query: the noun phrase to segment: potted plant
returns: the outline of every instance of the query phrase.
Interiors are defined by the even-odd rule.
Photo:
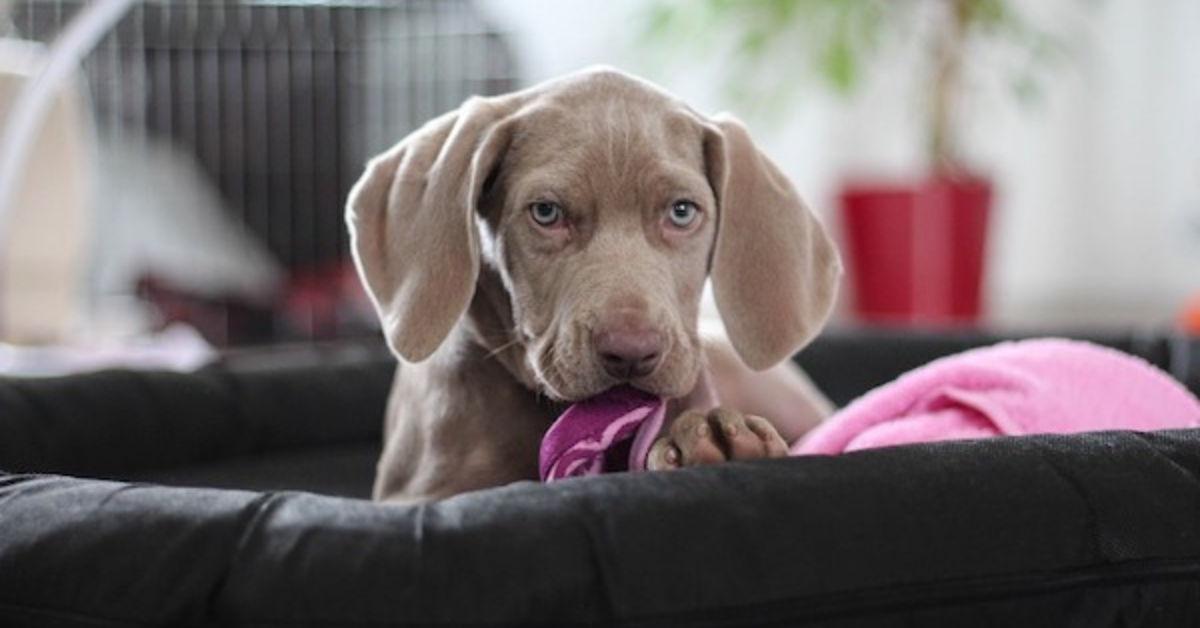
[[[729,60],[734,95],[768,99],[788,94],[746,94],[746,84],[766,84],[789,90],[797,81],[753,81],[765,68],[777,72],[782,61],[794,68],[807,67],[828,86],[841,93],[853,92],[873,64],[906,42],[918,42],[924,62],[915,77],[924,83],[913,92],[923,97],[925,175],[917,180],[897,182],[846,181],[839,196],[842,233],[851,280],[851,303],[855,314],[863,321],[916,324],[972,323],[981,315],[981,288],[993,188],[987,174],[967,164],[960,149],[959,108],[972,71],[995,72],[995,68],[967,67],[982,57],[969,54],[982,44],[1015,48],[1017,54],[1005,58],[1020,61],[1007,71],[1012,92],[1021,101],[1036,95],[1041,70],[1063,55],[1063,41],[1049,30],[1033,24],[1010,0],[694,0],[655,3],[648,18],[648,32],[657,38],[671,36],[734,48]]]

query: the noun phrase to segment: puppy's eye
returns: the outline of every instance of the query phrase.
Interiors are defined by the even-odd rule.
[[[551,202],[540,201],[529,204],[529,213],[534,222],[543,227],[553,227],[563,221],[563,209],[558,205]]]
[[[694,203],[684,200],[680,200],[672,204],[668,216],[670,221],[676,228],[685,229],[694,224],[699,215],[699,209]]]

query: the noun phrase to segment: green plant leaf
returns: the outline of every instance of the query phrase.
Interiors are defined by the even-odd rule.
[[[844,95],[850,94],[857,85],[858,75],[858,61],[856,53],[850,41],[844,37],[835,37],[830,40],[828,46],[822,52],[820,59],[821,71],[836,91]]]

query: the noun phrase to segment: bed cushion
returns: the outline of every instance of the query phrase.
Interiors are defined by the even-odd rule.
[[[336,347],[277,348],[231,353],[221,361],[194,372],[155,370],[108,370],[47,378],[0,378],[0,469],[227,488],[312,490],[328,494],[367,496],[378,452],[386,400],[396,363],[382,346],[349,344]]]
[[[818,625],[851,626],[936,625],[1197,625],[1200,610],[1200,432],[1183,431],[1012,438],[883,449],[840,456],[763,461],[655,474],[619,474],[486,490],[422,507],[401,507],[295,492],[270,493],[178,488],[32,475],[10,475],[0,481],[0,625],[91,626],[104,624],[349,626],[364,625]]]

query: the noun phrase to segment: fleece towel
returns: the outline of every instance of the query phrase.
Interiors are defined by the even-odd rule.
[[[661,398],[628,386],[621,386],[569,407],[552,425],[542,440],[539,455],[539,470],[542,481],[547,482],[570,477],[628,470],[643,470],[653,441],[663,425],[666,402]]]
[[[792,455],[831,454],[884,446],[945,440],[1040,433],[1063,433],[1123,429],[1143,431],[1200,426],[1200,401],[1176,380],[1139,358],[1090,343],[1058,339],[1040,339],[1002,343],[936,360],[870,392],[839,411],[791,447]]]

